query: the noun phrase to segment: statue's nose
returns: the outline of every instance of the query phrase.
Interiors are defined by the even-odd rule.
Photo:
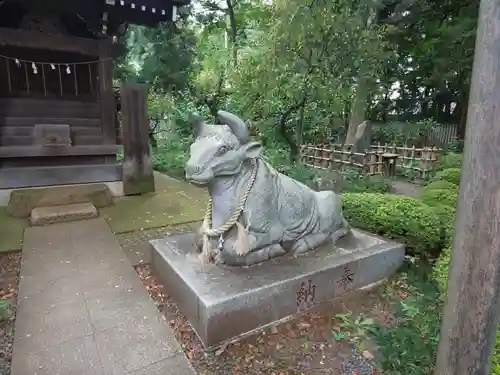
[[[197,165],[187,164],[185,169],[188,174],[193,175],[199,174],[201,171],[201,167]]]

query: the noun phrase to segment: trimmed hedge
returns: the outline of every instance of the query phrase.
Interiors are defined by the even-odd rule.
[[[343,195],[344,215],[351,225],[395,240],[406,244],[409,254],[426,255],[439,252],[446,240],[446,228],[444,216],[433,208],[414,198],[396,195],[373,193],[347,193]]]
[[[447,169],[452,168],[456,168],[460,169],[462,164],[463,158],[463,154],[450,152],[451,153],[448,153],[442,157],[437,168],[439,170]]]
[[[426,186],[424,188],[424,192],[431,190],[440,189],[444,189],[452,191],[459,192],[459,185],[454,184],[450,182],[443,180],[435,180],[430,183]]]
[[[434,181],[438,180],[442,180],[450,182],[456,185],[460,185],[460,181],[461,171],[459,168],[450,168],[437,172],[433,180]]]
[[[435,207],[443,205],[455,208],[457,203],[458,197],[458,193],[457,191],[442,189],[432,189],[428,190],[424,190],[424,191],[421,197],[422,202],[430,206]]]
[[[443,250],[438,260],[435,264],[433,270],[433,276],[437,282],[443,295],[446,293],[447,289],[448,276],[449,268],[451,257],[451,246],[450,246]]]

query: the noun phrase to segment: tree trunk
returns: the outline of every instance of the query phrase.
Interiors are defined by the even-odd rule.
[[[368,103],[369,94],[371,86],[371,79],[367,75],[368,68],[366,64],[360,68],[358,79],[358,83],[356,89],[354,102],[352,108],[347,135],[344,144],[349,145],[353,144],[353,149],[356,150],[357,143],[362,136],[367,123],[365,122]],[[377,10],[373,8],[369,10],[369,14],[366,21],[366,26],[368,29],[377,23]],[[363,124],[362,128],[359,126]]]
[[[460,103],[458,103],[459,107],[457,112],[458,116],[456,116],[456,120],[457,128],[456,135],[459,140],[463,140],[465,137],[466,123],[467,119],[468,105],[469,96],[468,93],[464,93],[461,97]]]
[[[482,0],[480,6],[465,142],[465,150],[449,275],[447,299],[444,310],[436,366],[434,375],[486,375],[490,373],[491,361],[497,333],[500,309],[500,195],[498,184],[500,177],[500,129],[497,122],[500,117],[500,107],[497,102],[500,94],[500,2],[496,0]]]
[[[300,154],[300,149],[296,141],[295,137],[291,136],[288,132],[287,122],[290,116],[296,111],[300,109],[305,106],[306,102],[306,97],[304,96],[302,100],[298,103],[296,103],[288,108],[280,117],[279,128],[280,133],[290,147],[290,158],[291,162],[296,162]]]
[[[359,126],[365,121],[366,117],[367,102],[368,97],[369,85],[369,79],[365,77],[360,77],[358,84],[356,88],[355,98],[352,106],[348,129],[344,144],[347,145],[353,145],[353,149],[355,149],[358,140],[360,139],[355,136],[357,135]]]
[[[232,58],[232,62],[233,68],[237,68],[237,29],[236,18],[234,9],[234,5],[232,1],[233,0],[226,0],[226,2],[228,14],[230,21],[230,36],[231,42]]]
[[[300,151],[300,149],[303,143],[304,122],[305,112],[305,106],[307,99],[307,97],[304,101],[304,105],[301,106],[300,111],[299,117],[299,121],[296,128],[296,141],[297,147]]]

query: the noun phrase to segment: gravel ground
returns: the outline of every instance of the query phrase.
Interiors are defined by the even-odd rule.
[[[0,255],[0,301],[6,301],[10,306],[10,313],[8,317],[0,322],[0,375],[9,375],[12,356],[12,350],[14,338],[15,309],[17,302],[17,297],[19,277],[19,273],[21,262],[21,253],[8,253]]]

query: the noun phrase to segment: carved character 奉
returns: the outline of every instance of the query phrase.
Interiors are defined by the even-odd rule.
[[[190,182],[207,187],[210,195],[205,218],[200,230],[201,238],[200,244],[202,260],[206,262],[212,261],[234,266],[247,266],[265,261],[288,253],[301,254],[313,249],[329,240],[335,241],[349,232],[350,228],[343,216],[341,197],[330,191],[316,192],[303,184],[287,176],[280,174],[261,157],[262,149],[261,143],[250,140],[248,126],[234,114],[219,110],[218,117],[222,125],[207,124],[198,116],[193,117],[193,130],[196,138],[190,149],[190,157],[185,167],[186,177]]]

